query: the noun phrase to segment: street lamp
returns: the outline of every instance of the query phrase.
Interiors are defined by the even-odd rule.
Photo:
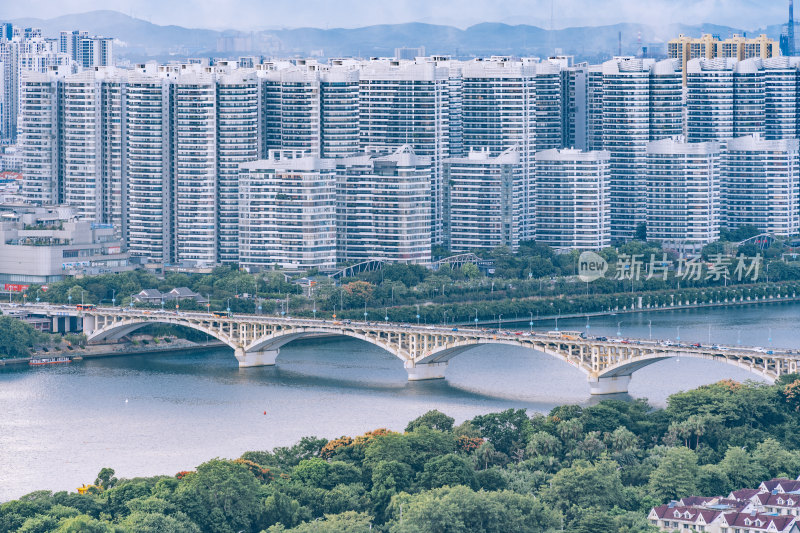
[[[115,296],[116,292],[115,289],[112,289],[112,307],[115,307]],[[38,297],[37,300],[38,302]]]
[[[312,309],[314,320],[316,320],[316,311],[317,313],[316,306],[316,302],[314,298],[313,303],[313,309]]]
[[[385,320],[388,324],[389,317],[388,316],[388,308],[385,308]]]
[[[447,317],[447,310],[444,310],[443,313],[444,326],[446,327],[447,325],[446,319]]]
[[[502,314],[499,314],[498,317],[498,330],[501,331],[502,327]]]
[[[231,313],[230,302],[230,298],[228,298],[227,301],[227,313],[229,317]]]
[[[475,312],[475,317],[474,321],[475,323],[475,327],[477,330],[478,326],[478,309],[476,308],[474,308]]]
[[[364,307],[364,321],[367,322],[368,313],[367,310],[367,302],[365,298]]]
[[[649,340],[652,340],[652,320],[650,320],[648,321],[649,335]]]
[[[533,314],[531,310],[530,315],[530,320],[529,324],[530,328],[530,332],[532,333],[533,319]]]
[[[71,306],[72,296],[70,291],[68,294],[68,301],[71,308]]]
[[[618,322],[618,326],[616,334],[618,336],[622,335],[621,334],[621,322]]]
[[[680,342],[680,326],[677,326],[677,332],[676,341]]]
[[[37,294],[36,299],[37,305],[40,301],[40,299],[39,295],[40,291],[41,290],[37,289]]]
[[[419,327],[420,321],[420,308],[419,304],[415,304],[417,309],[417,312],[416,316],[418,325]]]

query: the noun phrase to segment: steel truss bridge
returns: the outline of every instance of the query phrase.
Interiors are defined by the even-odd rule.
[[[101,308],[81,311],[63,306],[37,305],[28,304],[25,309],[30,313],[51,316],[80,316],[89,344],[118,340],[147,325],[159,323],[188,327],[205,333],[232,348],[240,367],[275,365],[281,347],[297,339],[325,336],[348,336],[374,344],[393,354],[403,362],[410,381],[444,378],[449,361],[461,353],[480,345],[503,344],[528,348],[547,354],[575,367],[586,375],[593,395],[626,393],[633,372],[656,362],[673,357],[688,357],[715,361],[742,368],[771,382],[784,374],[798,372],[799,351],[768,350],[756,347],[698,347],[638,339],[606,339],[580,338],[575,335],[437,327],[395,323],[317,320],[256,315],[221,316],[207,313],[145,310],[118,308]],[[8,305],[0,304],[1,311]]]

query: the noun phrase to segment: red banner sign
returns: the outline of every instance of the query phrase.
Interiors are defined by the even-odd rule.
[[[8,292],[21,292],[26,291],[29,287],[29,285],[13,284],[5,284],[4,286],[4,290]]]

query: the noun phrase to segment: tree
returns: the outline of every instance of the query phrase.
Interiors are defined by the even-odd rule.
[[[603,509],[610,509],[623,500],[623,488],[617,463],[607,460],[601,460],[594,465],[582,460],[576,460],[571,466],[560,470],[551,479],[550,486],[543,491],[542,498],[556,508],[566,512],[574,505],[580,508],[597,507]]]
[[[668,449],[649,478],[649,488],[654,496],[663,501],[690,496],[696,492],[698,473],[697,457],[694,451],[684,447],[673,447]]]
[[[101,487],[105,490],[113,487],[117,483],[118,479],[114,476],[115,472],[112,468],[105,467],[100,470],[95,480],[94,484]]]
[[[481,273],[478,267],[473,263],[464,263],[461,268],[461,272],[466,278],[471,280],[481,278]]]
[[[510,456],[519,449],[524,449],[528,433],[531,429],[531,423],[524,409],[509,409],[499,413],[492,413],[475,417],[472,421],[473,425],[479,429],[481,436],[491,442],[497,451]]]
[[[493,492],[476,492],[464,486],[442,488],[411,495],[404,493],[393,497],[389,510],[391,517],[388,530],[392,533],[536,533],[544,533],[557,525],[557,515],[532,495],[521,495],[509,491]],[[402,521],[400,517],[402,507]]]
[[[310,519],[311,513],[309,509],[300,505],[298,501],[281,492],[274,492],[265,499],[264,523],[270,525],[278,524],[288,527],[292,527],[306,520]]]
[[[442,431],[448,431],[452,430],[454,423],[454,418],[450,417],[439,411],[434,409],[409,422],[405,430],[407,432],[411,432],[420,427],[428,427],[426,428]]]
[[[42,341],[44,336],[33,328],[32,326],[18,319],[7,316],[0,316],[0,359],[7,358],[28,357],[30,354],[30,349],[37,343]]]
[[[372,517],[366,513],[361,513],[353,511],[348,511],[338,514],[326,514],[322,520],[303,523],[291,529],[285,529],[281,526],[273,526],[268,529],[266,533],[370,533],[372,521]]]
[[[166,515],[158,513],[147,513],[138,511],[130,514],[122,523],[126,531],[135,531],[138,533],[160,533],[164,532],[177,533],[201,533],[200,528],[195,524],[184,513],[177,513],[174,515]]]
[[[263,511],[260,501],[260,486],[253,474],[243,465],[219,459],[214,459],[199,466],[197,472],[187,477],[176,493],[176,497],[181,507],[203,531],[218,533],[234,533],[240,530],[251,530],[260,521]]]
[[[733,446],[728,448],[723,459],[719,464],[720,470],[729,478],[731,485],[735,488],[741,488],[755,486],[766,477],[766,472],[758,461],[745,450],[740,447]]]
[[[435,488],[445,486],[449,486],[464,485],[472,488],[476,488],[476,482],[475,473],[470,463],[464,458],[454,454],[450,454],[435,458],[424,465],[424,470],[418,477],[420,484],[427,488]]]

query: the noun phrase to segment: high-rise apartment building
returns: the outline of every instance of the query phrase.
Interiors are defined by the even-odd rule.
[[[125,103],[127,205],[126,229],[128,251],[145,263],[171,263],[173,258],[171,233],[172,227],[172,123],[170,113],[172,92],[169,84],[153,73],[132,72],[128,75]]]
[[[322,139],[321,122],[321,97],[319,65],[310,63],[267,71],[266,75],[262,82],[262,127],[264,140],[262,150],[262,157],[266,157],[269,151],[278,149],[293,150],[301,150],[311,155],[320,156]]]
[[[586,152],[574,149],[552,149],[536,153],[536,222],[535,241],[555,248],[576,249],[599,249],[609,246],[611,242],[610,165],[610,153],[606,151]]]
[[[113,66],[113,39],[104,37],[94,36],[90,36],[87,31],[76,30],[71,32],[61,31],[58,42],[59,51],[67,55],[79,65],[84,68],[100,66]]]
[[[708,142],[734,137],[734,72],[736,60],[719,58],[707,60],[692,59],[687,66],[687,141],[692,142]]]
[[[56,204],[62,201],[59,177],[59,107],[58,86],[50,75],[30,72],[23,75],[22,92],[20,97],[21,109],[19,124],[19,139],[22,156],[23,194],[27,202],[41,205]]]
[[[647,144],[647,179],[646,183],[647,203],[646,227],[648,240],[658,241],[673,248],[699,250],[702,246],[719,238],[720,218],[720,147],[717,142],[687,143],[680,139],[664,139]]]
[[[537,78],[537,63],[502,57],[493,57],[486,60],[475,60],[462,64],[462,116],[463,146],[469,155],[456,162],[451,161],[451,176],[463,171],[466,179],[478,178],[483,174],[496,188],[514,178],[514,199],[509,198],[503,214],[504,219],[502,232],[497,228],[487,228],[477,232],[485,231],[493,237],[483,242],[497,241],[509,246],[517,246],[518,241],[532,238],[535,219],[534,196],[535,153],[537,146],[537,118],[542,118],[542,133],[553,132],[556,121],[560,122],[561,110],[546,104],[537,109],[537,81],[544,86],[549,86],[547,92],[552,96],[552,90],[561,86],[548,73],[542,81]],[[451,250],[468,249],[470,243],[465,241],[461,245],[456,237],[451,237]],[[516,157],[519,170],[511,172],[508,162]],[[458,188],[451,188],[451,203],[454,193]],[[451,214],[458,211],[451,204]],[[519,177],[511,176],[518,171]],[[546,119],[548,111],[552,116]],[[515,222],[508,222],[512,216]],[[451,233],[458,228],[451,227]],[[550,138],[545,144],[553,142]]]
[[[417,156],[408,145],[397,148],[389,154],[366,154],[336,159],[337,249],[337,262],[359,262],[378,259],[390,262],[428,264],[431,258],[430,186],[431,174],[430,158]]]
[[[359,151],[359,72],[352,61],[334,61],[330,69],[321,73],[321,99],[320,110],[321,132],[321,155],[326,158],[341,157]]]
[[[678,38],[669,41],[667,47],[668,58],[680,60],[683,76],[683,84],[687,85],[688,63],[694,59],[730,58],[736,60],[742,60],[752,58],[759,58],[764,59],[779,56],[780,52],[778,43],[763,34],[755,38],[746,38],[738,35],[734,35],[726,40],[721,41],[707,33],[699,38],[693,38],[681,34]]]
[[[276,151],[272,150],[268,159],[240,164],[240,188],[239,267],[254,270],[276,267],[292,269],[333,268],[336,263],[336,176],[335,161],[307,155],[299,151]]]
[[[443,206],[443,162],[450,154],[449,140],[450,124],[450,101],[451,91],[449,66],[427,57],[413,61],[375,60],[362,64],[359,81],[359,126],[361,147],[382,146],[396,147],[409,145],[417,155],[431,158],[432,171],[431,184],[431,214],[433,239],[435,243],[442,242]]]
[[[645,200],[644,187],[646,160],[646,145],[650,138],[650,67],[639,59],[609,61],[603,64],[602,81],[603,149],[610,153],[611,196],[611,233],[614,240],[632,239],[637,225],[644,222]]]
[[[523,214],[533,210],[534,177],[524,172],[522,159],[518,150],[512,147],[494,156],[489,149],[473,150],[465,157],[448,159],[445,165],[446,205],[445,242],[454,253],[505,246],[515,250],[521,241],[533,238],[532,220]]]
[[[258,159],[258,112],[259,80],[255,72],[235,70],[219,75],[216,85],[217,126],[216,131],[217,147],[217,176],[218,182],[217,193],[218,215],[218,261],[224,264],[235,264],[238,259],[238,227],[239,205],[238,183],[239,179],[239,167],[241,163]]]
[[[731,230],[746,225],[754,226],[765,232],[781,235],[795,235],[800,227],[799,201],[800,191],[798,160],[798,139],[774,140],[765,140],[756,135],[734,139],[727,142],[722,163],[721,193],[722,199],[722,224]]]
[[[173,151],[173,216],[174,262],[204,266],[216,264],[218,260],[219,213],[217,200],[219,183],[217,169],[218,149],[216,136],[217,128],[217,90],[214,77],[205,71],[182,74],[171,86],[174,111],[170,117],[174,124],[172,135]]]

